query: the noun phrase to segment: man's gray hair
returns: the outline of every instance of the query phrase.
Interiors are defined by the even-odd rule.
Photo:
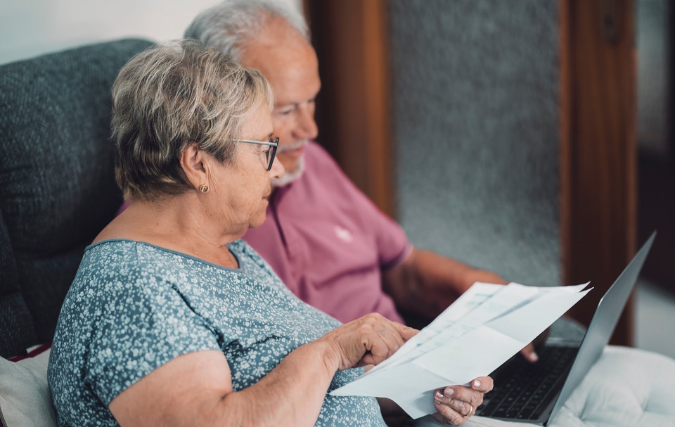
[[[209,47],[232,56],[237,61],[241,61],[242,48],[251,38],[257,34],[275,18],[282,18],[293,28],[309,41],[309,31],[305,20],[301,13],[286,1],[280,0],[225,0],[220,3],[199,13],[184,33],[184,37],[199,40]]]
[[[229,56],[208,48],[196,40],[183,40],[163,43],[150,48],[131,59],[121,70],[113,86],[113,110],[112,129],[116,147],[116,179],[126,198],[138,200],[153,200],[194,189],[187,180],[180,164],[180,157],[188,145],[193,143],[222,163],[234,161],[236,146],[231,140],[241,138],[241,129],[254,112],[263,104],[271,111],[273,107],[273,94],[270,85],[260,72],[239,65]]]

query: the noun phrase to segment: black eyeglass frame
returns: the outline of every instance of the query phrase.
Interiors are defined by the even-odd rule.
[[[270,137],[269,142],[248,140],[234,139],[231,141],[236,142],[240,142],[253,144],[260,145],[266,145],[272,148],[266,152],[267,160],[268,163],[266,171],[270,171],[273,164],[278,147],[279,137],[274,138]]]

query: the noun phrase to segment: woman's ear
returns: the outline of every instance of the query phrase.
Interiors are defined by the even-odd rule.
[[[186,176],[193,188],[198,189],[203,185],[209,186],[208,177],[208,166],[206,159],[205,152],[199,149],[198,144],[193,142],[188,144],[181,154],[180,161],[181,166]]]

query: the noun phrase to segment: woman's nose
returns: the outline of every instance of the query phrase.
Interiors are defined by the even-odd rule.
[[[275,158],[273,162],[272,166],[269,172],[272,180],[277,180],[281,178],[285,173],[285,169],[284,167],[278,159],[279,158]]]

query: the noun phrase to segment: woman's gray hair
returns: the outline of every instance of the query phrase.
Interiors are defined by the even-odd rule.
[[[236,146],[232,139],[241,138],[241,129],[247,119],[262,105],[273,109],[273,94],[270,85],[260,72],[243,67],[224,54],[213,50],[194,40],[164,42],[150,48],[131,59],[121,70],[113,86],[113,108],[112,131],[116,146],[116,180],[126,197],[138,200],[153,200],[165,196],[179,194],[193,188],[187,179],[180,164],[180,157],[187,146],[193,142],[220,162],[233,162]]]
[[[273,0],[225,0],[218,4],[201,12],[185,31],[184,37],[199,40],[207,46],[211,48],[227,54],[240,62],[242,53],[242,46],[275,18],[282,18],[305,38],[309,41],[309,31],[305,20],[301,13],[293,7],[287,1]]]

